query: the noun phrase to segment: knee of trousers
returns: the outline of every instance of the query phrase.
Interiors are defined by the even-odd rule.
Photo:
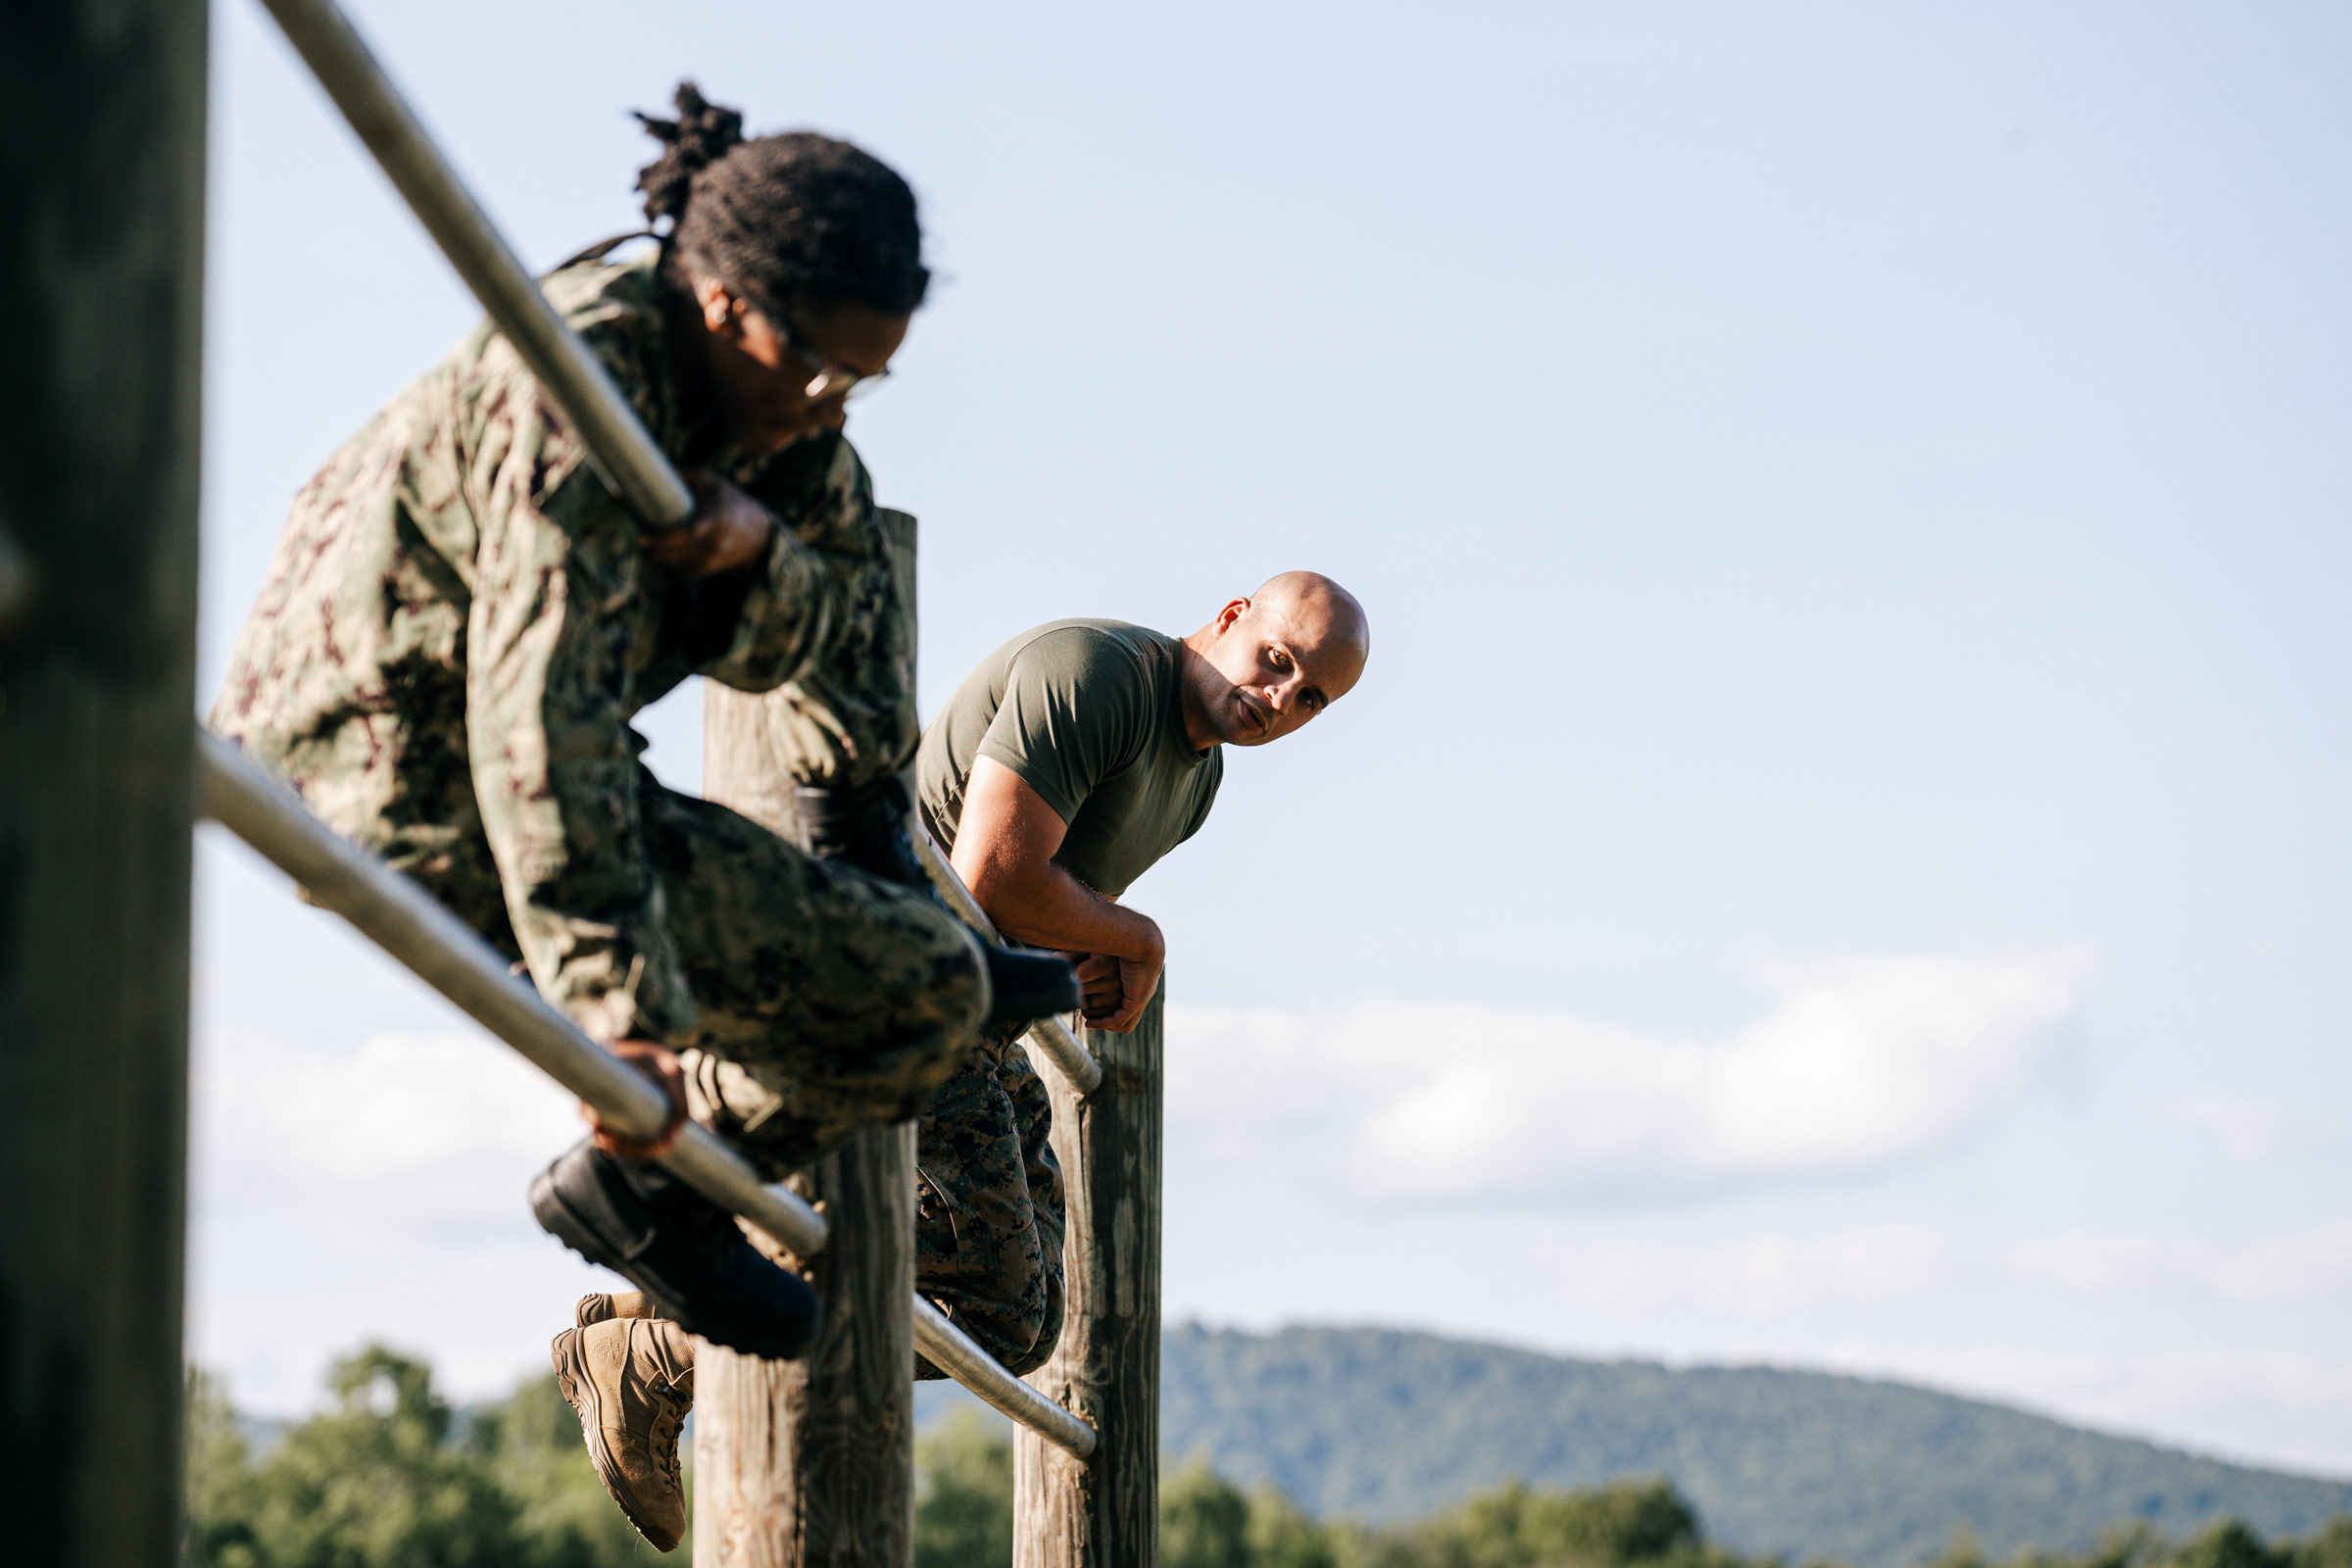
[[[1026,1349],[1015,1354],[1000,1356],[1000,1360],[1014,1376],[1024,1376],[1045,1365],[1056,1348],[1064,1319],[1064,1296],[1061,1273],[1057,1267],[1048,1270],[1046,1299],[1036,1332]]]
[[[915,1283],[918,1294],[929,1298],[993,1357],[1019,1375],[1044,1363],[1057,1341],[1063,1314],[1064,1289],[1060,1249],[1035,1230],[1018,1236],[967,1225],[958,1229],[934,1206],[925,1206],[917,1215]]]

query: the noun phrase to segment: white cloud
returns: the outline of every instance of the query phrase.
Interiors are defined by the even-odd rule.
[[[2171,1102],[2162,1109],[2168,1120],[2201,1130],[2214,1138],[2231,1158],[2247,1163],[2260,1163],[2277,1156],[2303,1128],[2301,1120],[2281,1104],[2269,1100],[2216,1095],[2183,1098]]]
[[[1949,1152],[1978,1137],[2018,1106],[2045,1076],[2073,1008],[2082,955],[2062,951],[2007,958],[1848,957],[1763,969],[1781,999],[1766,1016],[1718,1045],[1661,1040],[1558,1013],[1510,1012],[1469,1004],[1368,1004],[1328,1015],[1173,1007],[1168,1086],[1172,1137],[1285,1145],[1297,1159],[1365,1198],[1548,1198],[1606,1204],[1690,1197],[1730,1189],[1870,1174]]]
[[[271,1194],[278,1202],[322,1204],[368,1215],[371,1223],[414,1227],[480,1219],[497,1204],[512,1206],[522,1200],[514,1173],[543,1163],[583,1135],[572,1099],[506,1048],[481,1035],[378,1035],[350,1050],[308,1049],[255,1031],[216,1031],[200,1043],[195,1100],[198,1148],[209,1177],[233,1194]]]
[[[1545,1266],[1543,1298],[1553,1305],[1623,1313],[1702,1298],[1717,1309],[1746,1317],[1773,1315],[1826,1302],[1877,1302],[1914,1297],[1937,1287],[1947,1279],[1947,1245],[1934,1228],[1893,1222],[1800,1238],[1775,1231],[1716,1246],[1688,1247],[1648,1242],[1557,1242],[1536,1250]]]
[[[2011,1258],[2020,1272],[2080,1291],[2188,1292],[2245,1303],[2295,1301],[2352,1301],[2352,1215],[2345,1214],[2299,1231],[2230,1242],[2149,1234],[2082,1232],[2038,1237],[2019,1245]]]
[[[612,1277],[589,1268],[536,1229],[523,1198],[530,1175],[583,1133],[569,1098],[504,1048],[480,1035],[380,1035],[351,1049],[309,1046],[251,1030],[205,1030],[196,1041],[193,1128],[191,1357],[227,1373],[238,1400],[261,1411],[295,1411],[314,1400],[325,1361],[371,1338],[427,1353],[447,1387],[466,1398],[501,1394],[519,1376],[543,1368],[547,1338],[568,1322],[576,1294],[612,1288]]]
[[[2352,1361],[2290,1352],[2233,1348],[2184,1348],[2138,1355],[2100,1355],[1994,1346],[1945,1349],[1845,1344],[1824,1354],[1765,1358],[1919,1383],[2057,1414],[2063,1418],[2247,1462],[2341,1476],[2352,1475]]]

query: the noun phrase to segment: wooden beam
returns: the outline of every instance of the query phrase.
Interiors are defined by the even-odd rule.
[[[697,1355],[694,1529],[694,1568],[911,1568],[912,1546],[914,1127],[906,1123],[859,1133],[796,1185],[827,1210],[830,1240],[812,1266],[812,1281],[823,1303],[824,1325],[808,1356],[796,1363],[764,1361],[703,1345]],[[791,838],[791,783],[769,715],[772,701],[706,683],[705,794]]]
[[[178,1560],[188,989],[207,26],[205,0],[13,0],[0,7],[0,206],[8,214],[0,281],[12,318],[0,343],[0,547],[14,590],[0,608],[0,1102],[10,1109],[0,1144],[0,1506],[10,1561],[165,1568]]]
[[[1058,1074],[1049,1077],[1054,1116],[1053,1142],[1067,1184],[1066,1316],[1054,1355],[1028,1381],[1097,1428],[1100,1446],[1088,1460],[1080,1461],[1026,1429],[1015,1433],[1015,1568],[1153,1568],[1157,1560],[1162,1137],[1163,983],[1134,1031],[1124,1036],[1088,1030],[1084,1042],[1102,1068],[1102,1084],[1082,1100]]]

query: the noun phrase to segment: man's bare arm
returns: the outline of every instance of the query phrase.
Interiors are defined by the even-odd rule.
[[[967,782],[952,862],[986,911],[1007,938],[1066,952],[1100,955],[1118,960],[1121,1000],[1115,1012],[1088,1018],[1091,1024],[1117,1032],[1130,1030],[1155,988],[1164,957],[1164,940],[1154,921],[1092,892],[1054,860],[1067,826],[1049,804],[1011,770],[987,758],[979,758]]]

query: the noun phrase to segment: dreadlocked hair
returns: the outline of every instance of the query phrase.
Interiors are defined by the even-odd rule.
[[[838,304],[861,305],[892,316],[908,315],[923,302],[928,286],[914,195],[900,174],[853,144],[803,130],[745,139],[739,111],[709,103],[690,80],[675,90],[676,120],[637,115],[646,130],[664,145],[662,155],[638,174],[649,224],[668,220],[662,264],[676,284],[690,289],[697,275],[716,278],[742,292],[771,317]]]

